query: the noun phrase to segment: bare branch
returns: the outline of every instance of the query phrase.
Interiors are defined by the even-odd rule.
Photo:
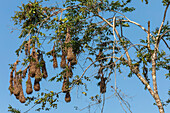
[[[161,39],[166,33],[170,32],[170,30],[168,30],[164,32],[160,37]]]
[[[166,8],[164,12],[164,15],[161,25],[159,29],[157,37],[158,36],[159,37],[162,27],[164,23],[167,11],[170,4],[170,2],[168,2],[168,6],[167,4]]]
[[[170,32],[170,30],[168,30],[164,32],[160,37],[164,42],[168,49],[170,50],[170,48],[166,41],[165,42],[165,38],[164,40],[163,37],[166,33]]]
[[[165,40],[162,38],[162,39],[169,50],[170,50],[170,48]]]

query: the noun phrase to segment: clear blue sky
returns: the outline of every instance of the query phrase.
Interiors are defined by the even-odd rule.
[[[0,83],[0,113],[7,113],[8,107],[9,104],[21,110],[21,113],[29,109],[31,106],[26,107],[18,101],[16,100],[14,96],[10,96],[10,93],[8,89],[9,83],[9,74],[10,72],[8,64],[13,63],[17,59],[15,55],[15,51],[22,42],[23,41],[16,38],[19,36],[19,31],[15,31],[11,34],[10,32],[14,26],[12,21],[10,17],[14,15],[14,11],[18,10],[17,6],[20,6],[22,1],[26,4],[27,0],[2,0],[0,6],[0,16],[1,14],[0,23],[0,53],[1,51],[0,58],[0,78],[1,76]],[[128,78],[126,74],[126,69],[125,72],[119,76],[118,76],[117,80],[119,89],[129,96],[127,99],[131,105],[131,109],[133,113],[158,113],[157,107],[153,105],[154,101],[148,91],[145,91],[142,83],[138,80],[136,76],[131,77],[133,78]],[[159,27],[161,23],[163,14],[165,7],[164,8],[159,0],[154,0],[150,1],[149,5],[146,5],[139,0],[131,0],[134,2],[130,3],[136,7],[136,11],[127,14],[127,17],[139,23],[145,27],[147,27],[147,21],[150,20],[151,22],[151,27],[152,31],[155,27]],[[49,111],[49,113],[55,112],[60,113],[89,113],[88,108],[80,112],[78,109],[78,111],[74,110],[74,106],[78,106],[81,109],[87,106],[90,102],[89,98],[92,94],[94,97],[96,91],[100,91],[98,87],[89,87],[89,93],[86,97],[81,94],[81,87],[74,89],[71,94],[72,98],[72,103],[65,103],[63,94],[61,96],[58,105],[58,109]],[[167,93],[170,88],[170,81],[164,79],[164,72],[160,71],[158,74],[158,82],[159,86],[158,86],[160,97],[164,100],[168,99]],[[122,113],[124,112],[121,107],[116,97],[112,96],[111,98],[107,99],[105,104],[104,113]],[[146,37],[147,34],[143,35],[144,32],[137,27],[132,27],[132,30],[128,31],[128,35],[127,36],[135,42],[137,38],[138,39],[142,37]],[[61,89],[61,85],[54,83],[49,83],[44,80],[41,84],[43,92],[45,88],[49,88],[51,90],[57,90]],[[101,105],[95,105],[89,110],[93,113],[95,112],[98,113],[100,112]],[[52,77],[56,71],[53,70],[51,64],[48,64],[48,72],[50,72],[49,76]],[[106,94],[106,98],[112,95],[114,93],[111,90]],[[170,113],[170,105],[165,108],[166,113]],[[168,11],[166,20],[170,20],[170,11]],[[38,113],[34,111],[38,106],[29,111],[31,113]],[[93,80],[92,82],[89,82],[90,86],[97,81]],[[94,70],[90,69],[87,74],[89,74]],[[37,93],[34,91],[33,95]],[[164,46],[160,47],[164,49]],[[42,113],[46,113],[43,110]],[[54,1],[56,0],[51,0]]]

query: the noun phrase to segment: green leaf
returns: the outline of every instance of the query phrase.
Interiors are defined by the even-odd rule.
[[[86,97],[87,95],[87,93],[86,92],[82,92],[82,95],[83,93]]]

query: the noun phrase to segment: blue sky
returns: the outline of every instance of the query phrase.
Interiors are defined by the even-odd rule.
[[[14,96],[10,96],[10,93],[8,89],[9,83],[9,74],[10,72],[8,64],[14,63],[17,58],[15,54],[15,51],[22,42],[22,41],[17,38],[20,32],[16,30],[12,33],[10,33],[15,26],[13,24],[10,17],[14,15],[14,11],[18,10],[17,6],[20,6],[22,2],[26,3],[28,0],[5,0],[1,1],[0,8],[0,16],[1,14],[0,23],[0,53],[1,51],[0,60],[0,70],[1,74],[0,85],[0,113],[7,113],[9,103],[10,105],[19,109],[23,112],[29,109],[31,106],[25,106],[16,100]],[[148,92],[144,88],[143,84],[138,80],[136,76],[131,77],[133,78],[128,78],[126,74],[126,69],[124,73],[117,77],[117,81],[119,89],[127,95],[128,95],[127,100],[131,105],[131,109],[133,113],[158,113],[157,107],[153,105],[154,101]],[[159,0],[150,1],[149,5],[146,5],[139,0],[134,0],[131,4],[137,8],[135,12],[126,14],[126,16],[142,25],[147,28],[147,21],[150,20],[151,22],[151,29],[154,30],[155,28],[160,26],[162,19],[163,14],[165,7],[164,8]],[[81,87],[75,87],[71,93],[72,99],[72,103],[65,103],[63,93],[60,97],[57,110],[52,110],[48,112],[67,113],[89,113],[89,110],[93,113],[99,113],[102,105],[95,105],[88,109],[86,109],[80,112],[79,110],[75,111],[74,106],[77,106],[81,109],[89,105],[91,101],[89,99],[90,96],[96,94],[93,92],[99,91],[99,87],[89,87],[89,93],[86,97],[81,94]],[[114,93],[110,89],[106,95],[106,98],[111,97],[108,99],[106,99],[106,105],[105,103],[104,113],[122,113],[124,112],[121,107],[118,100],[115,96],[110,97]],[[164,75],[165,71],[161,71],[157,74],[158,76],[158,82],[159,86],[158,86],[160,97],[164,100],[168,99],[167,93],[170,88],[169,80],[165,79]],[[125,32],[129,38],[133,40],[133,42],[142,37],[146,37],[146,34],[139,28],[132,25],[132,29]],[[41,84],[42,88],[41,91],[44,91],[45,88],[51,90],[57,90],[61,89],[61,85],[53,82],[49,83],[44,79]],[[47,64],[48,68],[49,76],[52,77],[57,70],[53,70],[51,62]],[[170,105],[165,108],[166,113],[170,113]],[[166,20],[170,20],[170,11],[168,11]],[[97,81],[94,80],[88,83],[90,86]],[[37,113],[33,110],[39,106],[37,106],[31,110],[30,113]],[[89,74],[95,70],[91,69],[86,73]],[[160,48],[164,49],[164,44]],[[33,95],[37,93],[38,92],[34,92]],[[42,113],[46,113],[43,110]]]

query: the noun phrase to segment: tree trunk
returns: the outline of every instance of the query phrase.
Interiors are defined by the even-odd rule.
[[[154,97],[155,100],[160,113],[164,113],[164,109],[158,94],[157,92]]]

